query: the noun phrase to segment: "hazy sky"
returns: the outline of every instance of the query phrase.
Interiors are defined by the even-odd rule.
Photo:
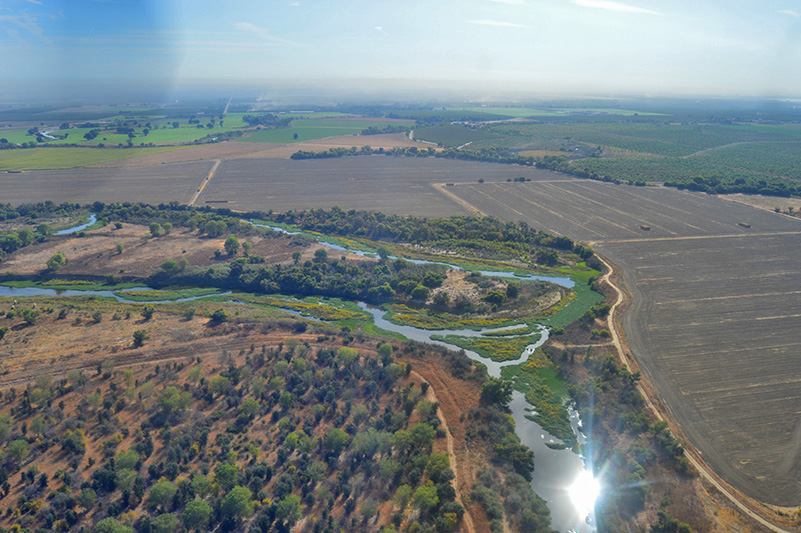
[[[458,87],[505,87],[543,93],[566,91],[584,94],[801,96],[801,0],[445,0],[258,0],[0,0],[0,77],[6,86],[67,83],[74,80],[150,80],[177,85],[193,79],[232,83],[242,80],[413,80],[443,82]]]

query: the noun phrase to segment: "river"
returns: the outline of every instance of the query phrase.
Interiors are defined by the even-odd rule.
[[[587,468],[582,457],[570,450],[557,450],[545,445],[562,443],[535,422],[525,417],[532,409],[521,392],[514,391],[509,407],[515,422],[515,429],[522,443],[535,452],[535,469],[532,481],[533,490],[546,501],[551,512],[552,528],[563,532],[590,533],[595,531],[593,505],[600,487]],[[435,335],[443,336],[452,335],[475,337],[487,333],[513,329],[520,326],[515,325],[499,328],[486,328],[478,331],[470,330],[426,330],[409,326],[397,325],[385,319],[387,311],[359,302],[359,306],[371,315],[377,327],[398,333],[411,340],[442,346],[450,350],[461,351],[460,347],[431,338]],[[91,295],[110,297],[124,303],[141,303],[119,296],[127,291],[152,290],[146,286],[118,291],[96,290],[62,290],[33,287],[15,288],[0,285],[0,297],[54,296],[61,295],[68,296]],[[532,337],[532,343],[526,347],[517,360],[498,362],[483,357],[472,351],[464,350],[468,357],[485,365],[490,376],[500,377],[503,366],[517,365],[525,362],[531,354],[548,340],[548,329],[540,325],[538,331],[527,335]],[[568,278],[558,278],[539,276],[517,276],[510,272],[494,271],[482,271],[483,275],[510,277],[522,280],[545,280],[567,287],[574,287],[574,282]],[[571,410],[571,422],[579,444],[586,445],[586,439],[579,429],[580,422],[577,414]],[[145,303],[185,302],[214,296],[231,294],[230,292]],[[91,215],[88,223],[58,232],[64,234],[80,231],[97,221],[95,215]],[[321,244],[337,249],[346,250],[343,246],[318,240]],[[254,225],[290,233],[280,228],[243,221]],[[347,250],[362,255],[368,253],[360,250]],[[461,267],[444,263],[438,263],[457,269]],[[425,260],[413,260],[417,263],[433,263]],[[299,314],[295,311],[287,310],[293,314]]]
[[[90,214],[89,221],[83,224],[62,230],[55,232],[55,235],[64,235],[69,234],[76,233],[85,229],[94,224],[97,220],[96,215],[94,214]]]
[[[483,275],[497,277],[511,278],[523,281],[529,281],[534,280],[550,282],[567,288],[571,288],[575,286],[575,282],[568,277],[543,276],[530,274],[521,276],[509,271],[501,271],[477,270]],[[344,247],[344,246],[322,240],[316,235],[310,235],[320,244],[337,250],[349,252],[361,256],[375,255],[374,253],[362,250]],[[444,262],[415,259],[401,258],[404,260],[416,264],[433,264],[446,266],[455,270],[465,270],[460,266]],[[301,231],[294,232],[272,225],[255,223],[244,219],[240,219],[241,222],[254,226],[267,228],[290,235],[305,233]],[[391,255],[388,258],[392,260],[399,258]]]
[[[515,391],[509,407],[515,420],[516,432],[523,443],[535,452],[535,468],[532,484],[534,491],[547,501],[552,517],[552,527],[558,531],[586,533],[595,531],[593,504],[599,486],[589,473],[582,457],[569,450],[557,450],[547,447],[547,443],[562,443],[559,439],[551,435],[535,422],[525,416],[532,409],[522,393]],[[451,350],[461,351],[457,346],[430,338],[435,335],[479,336],[483,334],[518,327],[491,328],[478,331],[468,330],[425,330],[408,326],[397,325],[385,319],[387,311],[359,303],[360,308],[371,314],[377,327],[402,334],[409,339],[445,347]],[[504,366],[516,365],[525,362],[531,354],[548,340],[548,329],[540,325],[540,331],[532,334],[532,344],[528,345],[517,360],[498,362],[485,358],[470,350],[464,350],[469,358],[485,365],[490,376],[499,377]],[[578,429],[579,421],[577,413],[571,411],[571,421],[579,443],[586,446],[586,439]]]

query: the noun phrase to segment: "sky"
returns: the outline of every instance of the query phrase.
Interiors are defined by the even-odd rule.
[[[22,95],[46,88],[54,95],[81,86],[147,84],[165,91],[200,83],[223,85],[293,82],[358,88],[374,84],[448,88],[490,93],[570,94],[579,95],[801,97],[801,0],[373,0],[0,0],[0,92]]]

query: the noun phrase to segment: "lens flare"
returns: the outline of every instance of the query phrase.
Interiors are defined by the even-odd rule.
[[[576,479],[568,489],[570,499],[575,508],[583,518],[591,514],[598,496],[600,495],[601,487],[599,480],[594,478],[591,472],[587,470],[581,470]]]

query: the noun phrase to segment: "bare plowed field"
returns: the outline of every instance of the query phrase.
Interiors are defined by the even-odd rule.
[[[432,183],[475,182],[479,179],[503,180],[522,176],[534,179],[555,179],[556,174],[527,167],[422,158],[373,156],[293,161],[277,159],[242,159],[223,162],[213,179],[200,196],[196,204],[204,206],[207,202],[227,201],[226,207],[241,210],[264,210],[285,211],[291,209],[326,208],[337,205],[345,209],[365,209],[397,214],[428,216],[445,216],[471,213],[433,188]]]
[[[534,227],[586,241],[670,238],[694,236],[738,235],[768,232],[801,231],[799,224],[793,220],[746,206],[701,194],[660,187],[643,187],[619,186],[601,182],[568,178],[561,181],[545,181],[526,183],[488,183],[458,184],[449,191],[485,213],[507,219],[527,220]],[[750,224],[750,228],[740,227],[739,222]],[[642,230],[641,225],[649,226],[651,230]]]
[[[28,171],[21,173],[0,173],[0,202],[18,204],[51,200],[57,203],[65,202],[90,203],[94,201],[111,202],[143,202],[157,204],[173,201],[187,203],[213,164],[207,161],[189,163],[167,164],[155,166],[111,169],[85,168],[62,170]]]
[[[623,327],[629,347],[671,416],[707,462],[724,479],[748,495],[764,502],[787,506],[801,504],[801,367],[797,364],[801,348],[801,270],[797,258],[801,242],[801,221],[705,195],[662,188],[638,188],[572,179],[563,183],[463,184],[448,189],[459,198],[490,215],[509,220],[524,220],[534,227],[594,242],[594,247],[621,267],[634,301],[623,316]],[[750,229],[737,224],[746,221]]]

